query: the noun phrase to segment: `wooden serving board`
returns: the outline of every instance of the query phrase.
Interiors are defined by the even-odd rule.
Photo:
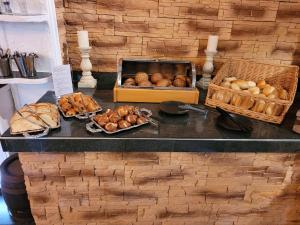
[[[190,104],[198,104],[199,96],[199,91],[197,88],[186,90],[165,90],[141,89],[127,88],[119,87],[118,88],[117,83],[114,88],[114,102],[146,102],[159,103],[165,101],[179,101]]]

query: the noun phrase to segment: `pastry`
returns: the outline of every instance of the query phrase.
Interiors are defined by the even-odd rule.
[[[129,78],[125,80],[124,83],[125,86],[135,86],[135,80],[133,78]]]
[[[141,117],[141,116],[137,118],[137,123],[138,125],[146,123],[148,121],[145,117]]]
[[[72,106],[70,103],[66,102],[60,105],[63,112],[66,112],[73,107]]]
[[[230,88],[231,87],[231,83],[229,81],[225,81],[221,83],[220,86],[223,87]]]
[[[116,111],[120,117],[124,117],[124,116],[128,115],[128,108],[124,106],[121,106],[117,108]]]
[[[113,123],[117,123],[120,119],[121,121],[121,118],[117,112],[113,112],[109,117],[109,121]]]
[[[113,132],[117,130],[118,124],[116,123],[110,122],[105,125],[105,129],[110,132]]]
[[[139,72],[137,73],[136,73],[135,77],[135,81],[138,85],[139,84],[144,81],[148,81],[149,78],[147,73],[143,72]]]
[[[98,110],[99,109],[98,104],[97,106],[94,102],[90,102],[86,107],[87,111],[90,112],[94,112]]]
[[[132,124],[135,124],[137,121],[137,115],[131,114],[133,115],[128,115],[125,117],[126,121]]]
[[[264,100],[258,100],[254,103],[256,104],[250,109],[253,110],[255,112],[262,113],[264,111],[266,103]]]
[[[59,100],[59,104],[62,105],[66,103],[69,103],[69,101],[67,97],[65,96],[64,96],[60,99]]]
[[[138,84],[139,86],[144,87],[148,87],[152,86],[152,83],[150,81],[146,80],[147,81],[143,81]]]
[[[161,87],[166,87],[170,85],[171,83],[171,81],[167,79],[161,79],[163,80],[159,80],[156,84],[156,86]]]
[[[260,89],[259,88],[255,86],[256,87],[252,87],[247,90],[252,94],[256,95],[260,94]]]
[[[234,106],[240,106],[242,101],[242,97],[240,95],[236,94],[234,95],[233,96],[231,100],[230,104]]]
[[[186,82],[186,78],[188,78],[184,75],[176,75],[175,79],[180,79]]]
[[[131,125],[132,124],[125,120],[120,120],[118,123],[119,128],[123,129],[126,128],[130,127]]]
[[[240,87],[238,88],[245,90],[243,89],[248,89],[249,88],[249,84],[248,81],[242,80],[234,80],[232,83],[232,84],[236,84]]]
[[[248,96],[246,96],[242,98],[242,102],[240,106],[240,107],[244,109],[248,109],[252,108],[255,102],[255,101],[252,97]]]
[[[151,77],[151,82],[155,84],[160,80],[164,78],[163,77],[161,73],[154,73]]]
[[[128,112],[128,114],[133,114],[134,113],[136,108],[134,106],[126,105],[124,106],[123,106]]]
[[[248,85],[250,89],[251,88],[256,87],[256,83],[253,81],[248,81]]]
[[[230,87],[232,88],[230,89],[237,90],[241,90],[240,86],[239,85],[235,83],[231,83]]]
[[[113,110],[111,109],[107,109],[105,112],[105,113],[108,117],[113,114]]]
[[[270,95],[271,94],[275,91],[275,87],[272,86],[267,84],[263,89],[262,93],[266,96]]]
[[[259,80],[257,83],[257,87],[261,88],[259,89],[264,89],[266,85],[266,81],[264,80]]]
[[[285,89],[281,89],[279,92],[279,94],[278,94],[280,99],[284,100],[288,100],[288,93]]]
[[[94,120],[101,126],[105,126],[105,123],[106,125],[109,121],[109,119],[107,115],[103,114],[104,115],[99,115],[95,116],[95,119]]]
[[[173,81],[173,85],[176,87],[186,87],[186,81],[182,79],[178,78],[177,78]]]
[[[73,98],[76,103],[83,104],[83,97],[82,93],[74,93],[73,96]]]
[[[238,79],[235,77],[226,77],[228,78],[224,78],[224,82],[225,81],[231,82],[234,81]]]

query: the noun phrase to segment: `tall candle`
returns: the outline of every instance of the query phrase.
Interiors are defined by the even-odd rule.
[[[89,48],[89,42],[88,31],[87,31],[81,30],[83,31],[77,31],[78,41],[79,48]]]
[[[207,51],[217,51],[218,40],[218,36],[216,35],[209,35],[207,47]]]

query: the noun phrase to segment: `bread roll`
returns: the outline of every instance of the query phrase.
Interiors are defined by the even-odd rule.
[[[231,87],[231,83],[229,81],[225,81],[221,83],[220,86],[224,87],[229,88]]]
[[[120,117],[124,117],[124,116],[128,115],[129,111],[128,113],[128,108],[124,106],[121,106],[117,108],[116,111]]]
[[[254,110],[252,111],[260,113],[264,112],[265,107],[266,103],[264,100],[257,100],[255,103],[254,107],[250,110]]]
[[[116,112],[113,112],[109,117],[109,121],[113,123],[117,123],[120,119],[121,121],[121,119],[120,115]]]
[[[212,95],[212,99],[215,100],[223,102],[224,98],[224,92],[222,91],[217,91]]]
[[[270,85],[266,85],[263,90],[263,94],[266,96],[267,96],[273,93],[274,90],[275,92],[275,87],[274,87]]]
[[[265,109],[265,114],[268,115],[273,115],[274,113],[274,111],[275,103],[273,102],[269,103],[268,103]]]
[[[99,115],[95,116],[95,119],[94,120],[101,126],[105,126],[109,121],[109,120],[108,116],[104,114],[105,115]]]
[[[113,132],[117,130],[118,125],[119,124],[110,122],[105,125],[105,129],[110,132]]]
[[[250,96],[246,96],[242,98],[242,102],[240,106],[241,108],[245,109],[249,110],[248,109],[252,108],[255,102],[255,100]]]
[[[242,97],[240,95],[237,94],[233,95],[233,96],[231,100],[231,103],[230,104],[234,106],[240,106],[242,101]]]
[[[288,100],[288,93],[285,89],[281,89],[278,94],[280,99],[284,100]]]
[[[253,81],[248,81],[249,88],[251,88],[256,87],[256,83]]]
[[[173,85],[176,87],[186,87],[186,81],[182,79],[178,78],[174,80]]]
[[[261,89],[264,89],[266,85],[266,81],[264,80],[259,80],[256,85],[258,87]]]
[[[240,89],[244,89],[242,90],[247,89],[249,88],[249,84],[248,81],[242,80],[236,80],[231,83],[237,84],[240,88]]]
[[[231,83],[231,87],[230,85],[231,89],[236,90],[241,90],[240,86],[239,85],[235,83]]]
[[[138,84],[138,85],[142,87],[151,87],[152,85],[152,83],[150,81],[146,80],[141,82]]]
[[[131,86],[129,85],[135,86],[135,80],[133,78],[129,78],[125,80],[124,83],[125,86]]]
[[[224,82],[225,81],[231,82],[234,81],[238,79],[235,77],[226,77],[228,78],[224,78]]]
[[[135,82],[138,84],[144,81],[148,81],[149,79],[148,74],[144,72],[138,72],[137,74],[136,72],[135,78]]]
[[[164,78],[163,77],[161,73],[153,73],[151,77],[151,82],[155,84],[160,80]]]
[[[184,81],[186,81],[187,76],[183,75],[176,75],[175,79],[180,79]]]
[[[162,73],[164,79],[171,80],[175,79],[174,78],[174,75],[171,73]]]
[[[167,79],[161,79],[163,80],[159,80],[156,84],[156,86],[161,87],[168,87],[171,83],[171,81]]]
[[[134,124],[137,122],[137,117],[138,119],[137,115],[131,114],[133,115],[127,115],[125,119],[126,119],[126,121],[133,125]]]
[[[228,92],[224,92],[223,102],[227,104],[229,104],[231,100],[232,97],[232,93]]]
[[[118,123],[119,128],[123,129],[126,128],[130,127],[131,125],[128,121],[124,120],[120,120]]]
[[[250,93],[256,95],[260,94],[260,89],[257,87],[252,87],[247,90],[250,92],[252,92]]]

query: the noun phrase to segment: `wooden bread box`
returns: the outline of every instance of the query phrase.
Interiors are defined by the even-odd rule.
[[[152,59],[120,59],[118,67],[118,75],[114,90],[114,102],[148,102],[159,103],[165,101],[179,101],[191,104],[198,104],[199,92],[196,86],[196,74],[195,65],[189,61],[176,61]],[[136,74],[140,72],[148,74],[149,78],[155,73],[162,73],[160,74],[169,73],[170,77],[175,77],[177,75],[184,75],[191,81],[187,87],[177,87],[173,86],[163,87],[159,87],[154,85],[148,86],[132,86],[124,85],[125,80],[129,78],[134,79]]]

